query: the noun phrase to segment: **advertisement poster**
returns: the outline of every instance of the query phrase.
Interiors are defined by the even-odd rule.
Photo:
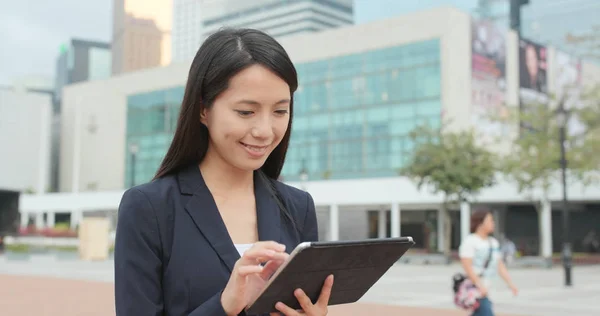
[[[472,22],[472,101],[471,122],[483,142],[493,142],[504,133],[505,125],[500,123],[498,119],[507,116],[506,97],[506,49],[505,32],[501,31],[490,21],[481,20]]]
[[[549,104],[548,91],[547,74],[548,70],[547,53],[547,48],[543,46],[526,39],[519,39],[519,79],[520,113],[527,113],[529,109],[532,109],[535,104]],[[536,130],[532,122],[525,121],[528,119],[520,119],[521,132]]]
[[[521,102],[524,107],[527,103],[536,102],[546,102],[548,95],[547,72],[548,63],[547,60],[547,48],[526,39],[520,39],[519,44],[519,75]]]

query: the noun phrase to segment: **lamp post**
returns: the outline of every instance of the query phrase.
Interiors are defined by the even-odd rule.
[[[302,189],[305,190],[306,190],[306,183],[308,180],[308,171],[307,171],[305,159],[303,159],[302,162],[302,166],[299,173],[300,180],[302,184]]]
[[[139,148],[137,144],[134,143],[130,145],[129,149],[131,156],[131,168],[130,172],[131,182],[131,187],[135,186],[135,170],[136,160],[136,156],[139,150]]]
[[[568,205],[566,177],[567,165],[565,142],[566,140],[566,127],[568,120],[568,113],[564,106],[564,100],[558,104],[558,108],[556,114],[557,122],[559,126],[560,150],[560,164],[562,183],[562,199],[563,241],[562,258],[565,276],[565,286],[570,287],[572,284],[571,269],[572,271],[572,253],[569,234],[569,226],[570,222]]]

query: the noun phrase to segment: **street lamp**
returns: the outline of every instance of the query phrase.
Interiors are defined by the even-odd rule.
[[[299,175],[302,185],[303,190],[306,190],[306,183],[308,180],[308,171],[307,171],[305,159],[303,159],[302,162],[302,166],[300,170]]]
[[[556,119],[559,127],[560,149],[560,165],[562,177],[562,202],[563,236],[563,241],[562,258],[565,276],[565,286],[571,286],[572,284],[571,272],[572,266],[572,253],[569,234],[569,225],[570,221],[569,216],[569,212],[567,198],[567,187],[566,178],[567,164],[565,143],[566,139],[566,127],[568,120],[568,111],[564,108],[564,100],[558,104],[558,108],[556,112]]]
[[[131,186],[132,188],[135,184],[135,172],[136,156],[139,150],[139,148],[137,144],[134,143],[130,145],[129,149],[131,156],[131,168],[130,172],[131,182]]]

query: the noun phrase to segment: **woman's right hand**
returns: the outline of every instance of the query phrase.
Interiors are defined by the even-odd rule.
[[[478,287],[480,294],[480,295],[482,298],[487,296],[488,292],[487,288],[485,286],[481,285],[478,286]]]
[[[243,256],[237,261],[235,265],[229,280],[221,296],[221,303],[227,315],[238,315],[248,304],[252,300],[257,296],[264,287],[270,277],[289,256],[285,251],[285,245],[280,244],[273,241],[266,241],[262,242],[258,242],[251,248],[244,252]]]

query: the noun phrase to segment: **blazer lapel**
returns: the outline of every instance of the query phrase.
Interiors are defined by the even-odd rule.
[[[183,194],[193,194],[189,201],[185,206],[185,209],[190,216],[197,227],[211,245],[215,251],[231,272],[236,262],[239,258],[239,254],[236,249],[233,243],[218,209],[213,197],[203,179],[198,167],[195,163],[193,166],[185,169],[179,174],[180,184],[180,189]]]
[[[257,172],[255,172],[254,177],[255,196],[257,212],[257,220],[259,240],[264,241],[274,241],[281,242],[281,217],[282,215],[275,198],[267,186],[270,185],[265,182]]]
[[[231,272],[236,262],[240,257],[238,252],[233,243],[211,193],[205,183],[198,166],[195,164],[182,170],[178,175],[181,194],[192,195],[186,204],[185,209],[199,230]],[[281,212],[265,181],[255,172],[254,179],[254,186],[257,214],[257,221],[259,240],[264,241],[274,241],[281,242]]]

